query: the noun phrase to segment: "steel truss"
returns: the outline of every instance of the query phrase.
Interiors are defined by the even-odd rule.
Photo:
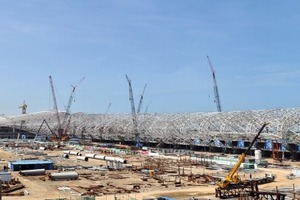
[[[268,122],[269,124],[266,131],[261,136],[262,139],[266,139],[279,140],[288,143],[300,143],[300,108],[288,108],[286,109],[256,110],[247,111],[204,113],[188,113],[166,114],[141,114],[137,115],[140,138],[142,142],[162,142],[172,144],[197,145],[203,145],[212,144],[221,146],[225,144],[218,141],[228,141],[241,139],[251,141],[263,123]],[[131,114],[98,114],[76,113],[71,115],[70,130],[69,134],[75,135],[79,137],[91,137],[108,140],[117,140],[134,141],[134,128]],[[42,112],[11,116],[0,116],[0,125],[5,126],[18,128],[22,125],[22,129],[32,132],[37,132],[43,120],[46,120],[50,127],[54,127],[58,126],[54,111]],[[39,131],[46,134],[51,134],[47,127]],[[60,117],[66,113],[60,112]]]

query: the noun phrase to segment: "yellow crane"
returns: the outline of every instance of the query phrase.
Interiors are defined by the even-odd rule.
[[[26,114],[27,104],[26,105],[25,100],[23,100],[23,104],[20,106],[18,107],[22,109],[22,114]]]
[[[240,183],[240,179],[237,174],[238,169],[239,169],[241,164],[244,160],[247,154],[259,136],[263,130],[268,124],[269,123],[264,123],[257,134],[248,147],[241,155],[239,159],[228,175],[222,180],[218,182],[217,181],[217,185],[221,188],[225,188],[231,184],[236,184]]]

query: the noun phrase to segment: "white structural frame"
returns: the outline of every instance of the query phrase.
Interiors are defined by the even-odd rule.
[[[196,144],[207,144],[213,141],[216,143],[221,140],[225,141],[242,139],[251,141],[259,129],[265,122],[269,123],[268,127],[261,135],[261,139],[267,139],[278,140],[293,143],[300,143],[300,108],[289,108],[285,109],[255,110],[248,111],[201,113],[152,114],[137,114],[138,122],[138,128],[141,141],[154,142],[158,143],[163,142],[169,144],[185,144],[189,145]],[[131,114],[98,114],[76,113],[71,115],[70,131],[75,135],[80,137],[85,136],[108,140],[114,140],[135,141],[134,128]],[[22,123],[22,129],[34,133],[38,131],[43,120],[45,119],[50,127],[57,127],[57,122],[54,111],[42,112],[11,116],[0,116],[0,126],[4,126],[16,128],[20,128]],[[51,134],[50,130],[46,127],[42,127],[40,131],[43,134]],[[59,112],[62,117],[64,112]]]

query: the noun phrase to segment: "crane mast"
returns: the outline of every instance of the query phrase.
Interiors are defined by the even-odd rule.
[[[147,86],[147,84],[145,84],[143,91],[140,97],[139,106],[138,104],[137,114],[139,114],[142,106],[144,94]]]
[[[215,102],[217,106],[217,111],[220,112],[222,111],[220,99],[219,94],[218,87],[215,74],[215,69],[214,71],[213,66],[209,58],[209,56],[207,56],[208,62],[209,63],[213,78],[214,86],[214,87]]]
[[[138,142],[139,138],[138,129],[137,117],[135,107],[134,101],[132,88],[131,84],[131,80],[129,79],[127,75],[125,75],[129,85],[129,98],[131,105],[132,118],[133,122],[133,126],[134,132],[137,142]]]
[[[22,109],[22,114],[26,114],[27,104],[25,102],[25,100],[24,100],[22,105],[18,107]]]
[[[60,138],[61,134],[60,136],[61,124],[58,110],[57,103],[55,95],[54,87],[53,83],[52,78],[50,75],[49,78],[51,89],[53,100],[54,105],[54,109],[56,117],[56,118],[58,125],[58,133],[59,133],[58,137]]]

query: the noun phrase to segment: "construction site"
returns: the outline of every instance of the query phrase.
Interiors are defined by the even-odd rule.
[[[54,110],[31,113],[26,112],[27,107],[25,100],[21,106],[22,114],[12,116],[0,115],[1,167],[1,198],[10,199],[115,199],[164,200],[187,199],[300,199],[300,109],[296,108],[226,112],[222,111],[214,69],[208,57],[214,83],[215,100],[218,112],[208,113],[149,114],[140,112],[146,84],[136,110],[135,106],[131,81],[128,76],[125,76],[129,87],[129,100],[131,107],[131,114],[104,114],[70,113],[76,87],[82,82],[84,77],[76,86],[72,86],[71,94],[65,111],[58,111],[52,77],[49,77],[54,106]]]

